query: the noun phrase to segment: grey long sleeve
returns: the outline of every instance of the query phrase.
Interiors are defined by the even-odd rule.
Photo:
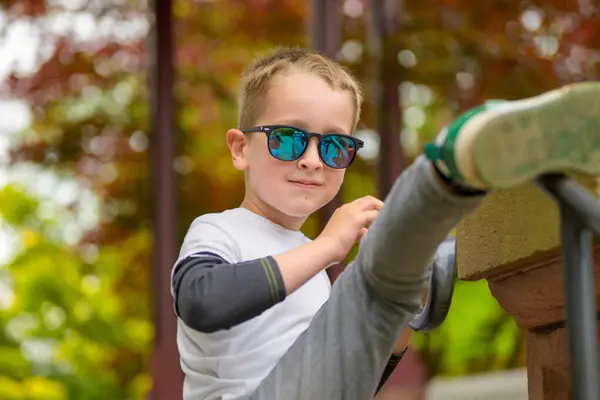
[[[208,333],[230,328],[256,317],[266,310],[285,299],[285,288],[277,262],[272,257],[232,264],[215,254],[204,252],[181,260],[175,268],[172,285],[175,296],[175,306],[177,314],[188,326],[201,332]]]

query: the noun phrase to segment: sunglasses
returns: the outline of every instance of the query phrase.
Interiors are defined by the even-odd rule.
[[[356,138],[349,135],[332,133],[328,134],[311,133],[301,129],[289,126],[279,125],[270,125],[247,128],[240,130],[245,133],[258,132],[264,132],[267,136],[268,149],[270,154],[275,158],[282,161],[294,161],[300,158],[306,150],[309,142],[312,137],[317,137],[319,141],[318,152],[320,157],[324,164],[331,168],[338,169],[344,169],[349,167],[353,161],[358,150],[363,147],[364,142]]]

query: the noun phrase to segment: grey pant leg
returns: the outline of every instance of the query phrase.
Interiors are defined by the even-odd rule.
[[[376,388],[400,331],[420,308],[421,297],[429,272],[428,268],[438,247],[450,231],[464,215],[474,210],[482,197],[458,197],[447,192],[435,179],[428,162],[419,157],[398,179],[385,201],[385,205],[362,241],[357,257],[336,280],[330,298],[315,316],[310,326],[298,339],[259,386],[251,398],[257,400],[363,400],[372,399]]]

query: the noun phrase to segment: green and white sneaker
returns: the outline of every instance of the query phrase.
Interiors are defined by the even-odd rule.
[[[435,142],[424,145],[424,153],[446,177],[455,182],[477,189],[504,188],[513,187],[534,179],[543,173],[572,171],[592,175],[600,175],[600,82],[586,82],[568,85],[532,98],[515,101],[490,101],[463,114],[440,133]]]

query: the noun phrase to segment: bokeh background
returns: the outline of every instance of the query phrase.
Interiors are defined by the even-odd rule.
[[[149,39],[154,20],[151,5],[143,0],[0,0],[0,400],[91,400],[147,398],[153,382],[152,359],[155,335],[153,268],[152,255],[155,249],[153,180],[150,149],[155,137],[151,104],[153,89],[150,72],[158,60]],[[364,81],[368,100],[358,134],[367,144],[348,173],[340,198],[343,203],[367,194],[381,194],[380,115],[382,103],[396,120],[392,137],[399,144],[397,158],[400,168],[406,167],[438,129],[461,112],[488,99],[513,99],[531,96],[569,82],[597,79],[600,66],[598,6],[591,0],[564,1],[372,0],[341,0],[337,3],[340,27],[339,45],[332,54]],[[172,100],[176,110],[174,171],[178,245],[195,216],[238,206],[243,196],[243,176],[232,168],[224,133],[236,123],[237,78],[244,67],[257,56],[278,46],[314,46],[314,3],[298,0],[177,0],[173,2],[175,83]],[[523,367],[525,361],[523,334],[494,300],[484,282],[457,282],[453,304],[446,323],[434,333],[415,335],[411,351],[388,386],[388,398],[400,398],[400,390],[409,390],[416,400],[431,380]],[[376,3],[385,7],[384,41],[373,43],[370,8]],[[303,227],[309,238],[318,235],[322,220],[316,215]],[[378,83],[392,93],[392,104],[376,99]]]

